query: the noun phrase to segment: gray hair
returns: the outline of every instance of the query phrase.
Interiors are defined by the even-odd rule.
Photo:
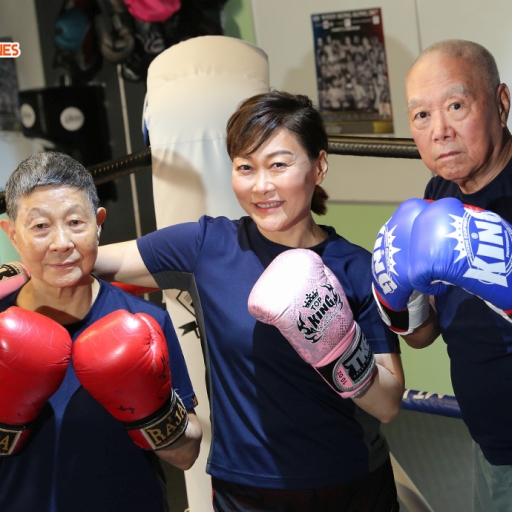
[[[12,221],[16,221],[21,197],[30,195],[36,188],[44,186],[57,187],[65,186],[84,191],[95,215],[98,210],[99,201],[95,184],[91,174],[84,166],[71,157],[63,153],[49,151],[41,153],[36,153],[21,162],[7,180],[5,189],[6,209],[7,214]]]
[[[424,50],[414,62],[411,68],[426,55],[432,53],[436,52],[451,58],[466,58],[477,69],[486,85],[490,95],[494,95],[501,82],[496,62],[492,54],[486,48],[479,44],[468,40],[450,39],[437,42],[431,45]]]

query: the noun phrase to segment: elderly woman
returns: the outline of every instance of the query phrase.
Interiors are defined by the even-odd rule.
[[[159,308],[90,275],[96,259],[101,228],[107,212],[98,206],[98,196],[90,173],[80,164],[67,155],[49,152],[34,155],[21,163],[8,180],[5,191],[9,220],[1,220],[1,226],[17,250],[31,278],[23,287],[0,300],[0,377],[2,384],[0,391],[1,453],[4,457],[0,460],[0,508],[3,512],[36,511],[166,511],[168,507],[159,458],[184,469],[189,468],[197,457],[201,431],[193,411],[195,399],[178,341],[167,314]],[[162,435],[162,427],[171,432],[169,436]]]

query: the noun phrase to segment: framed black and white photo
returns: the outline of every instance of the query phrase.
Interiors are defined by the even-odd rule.
[[[390,90],[381,9],[373,8],[338,12],[324,13],[311,15],[313,30],[319,108],[324,118],[329,134],[393,134],[393,123]]]

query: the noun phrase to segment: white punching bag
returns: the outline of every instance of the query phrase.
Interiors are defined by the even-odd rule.
[[[148,70],[147,89],[144,111],[144,128],[149,138],[152,157],[153,189],[157,228],[198,219],[202,214],[238,218],[244,214],[236,199],[231,186],[232,164],[225,147],[227,121],[242,100],[259,93],[269,91],[268,57],[260,48],[238,39],[224,36],[202,36],[185,41],[169,48],[154,59]],[[168,310],[179,338],[199,404],[196,410],[203,429],[203,438],[199,458],[191,469],[185,472],[185,478],[190,512],[207,512],[213,510],[211,499],[211,480],[205,471],[211,441],[210,412],[206,388],[205,366],[201,346],[205,342],[199,310],[195,312],[190,293],[178,290],[165,290],[164,295]]]

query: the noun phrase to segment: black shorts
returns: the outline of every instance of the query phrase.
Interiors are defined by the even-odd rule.
[[[369,474],[354,481],[334,486],[312,489],[293,490],[289,489],[265,489],[231,483],[212,477],[213,497],[213,505],[215,512],[399,512],[399,506],[391,463],[389,458],[381,467]]]

